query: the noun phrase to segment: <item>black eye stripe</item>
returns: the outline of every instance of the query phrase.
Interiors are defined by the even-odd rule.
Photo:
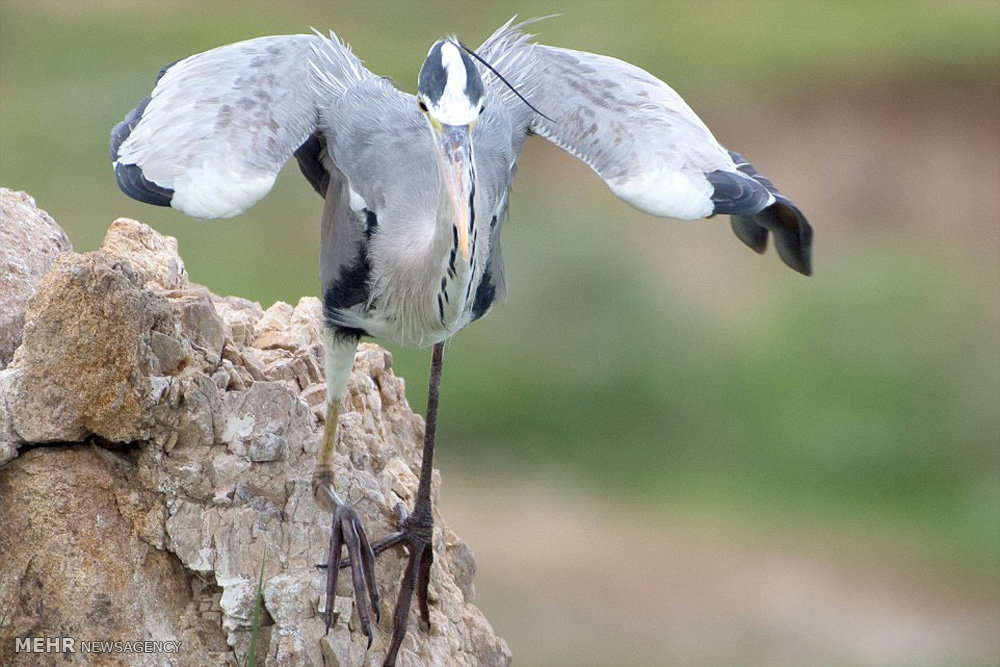
[[[439,100],[444,90],[446,82],[446,73],[443,66],[441,51],[442,41],[433,46],[421,68],[418,78],[418,91],[433,103]]]
[[[470,100],[480,100],[484,95],[484,89],[480,75],[473,61],[464,50],[459,48],[459,52],[461,56],[466,72],[466,86],[464,91]]]

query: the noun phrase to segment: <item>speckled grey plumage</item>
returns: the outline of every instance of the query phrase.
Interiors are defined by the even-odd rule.
[[[414,97],[369,71],[333,33],[266,37],[221,47],[180,61],[164,69],[147,103],[134,110],[113,136],[112,155],[123,191],[139,200],[170,205],[196,217],[228,217],[244,211],[267,193],[283,163],[294,153],[311,184],[326,198],[321,259],[324,292],[346,277],[356,281],[362,263],[366,263],[364,300],[330,313],[330,323],[405,344],[425,346],[448,337],[474,319],[473,295],[504,297],[506,288],[499,241],[516,160],[529,133],[542,136],[590,165],[619,197],[640,209],[658,215],[692,218],[725,212],[749,221],[735,225],[743,240],[761,244],[754,219],[784,230],[776,221],[789,217],[762,213],[778,200],[759,174],[741,169],[679,95],[658,79],[634,66],[611,57],[535,44],[518,23],[507,22],[476,49],[542,113],[535,113],[489,70],[480,70],[486,105],[472,135],[476,172],[472,258],[460,310],[443,317],[444,306],[454,310],[453,295],[438,284],[455,278],[448,261],[450,234],[435,232],[441,219],[451,216],[442,195],[432,136]],[[794,268],[802,270],[809,254],[790,246],[780,256]],[[478,289],[485,275],[493,289]],[[342,282],[342,294],[358,294]],[[795,223],[809,231],[801,213]]]

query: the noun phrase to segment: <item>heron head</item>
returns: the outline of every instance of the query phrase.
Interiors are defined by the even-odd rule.
[[[455,39],[443,39],[435,43],[429,51],[420,71],[418,79],[418,100],[421,108],[431,120],[441,125],[472,126],[482,111],[485,94],[483,83],[477,68],[471,58],[459,45]]]
[[[471,133],[479,116],[483,112],[485,93],[483,83],[475,64],[453,38],[437,41],[430,49],[421,69],[418,80],[418,103],[432,130],[442,182],[451,204],[458,248],[466,261],[469,257],[469,236],[471,231],[475,173],[472,152]]]

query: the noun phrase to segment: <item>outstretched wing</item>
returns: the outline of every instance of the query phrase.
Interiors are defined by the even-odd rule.
[[[536,113],[503,89],[492,75],[483,76],[492,90],[499,95],[523,128],[556,144],[593,168],[617,196],[638,209],[657,216],[691,219],[707,217],[717,213],[728,214],[750,221],[739,226],[751,230],[751,222],[763,228],[763,243],[772,224],[762,225],[757,217],[777,204],[788,201],[753,169],[740,168],[684,100],[665,83],[638,67],[611,57],[532,43],[521,27],[508,22],[484,43],[479,51],[542,113]],[[798,248],[799,261],[788,262],[788,252],[780,255],[794,269],[808,273],[808,247]],[[809,234],[804,231],[796,237],[808,246]],[[809,229],[805,218],[798,213],[795,222]],[[759,233],[753,240],[755,249],[763,250]]]
[[[222,218],[235,216],[254,205],[269,192],[282,165],[316,131],[319,106],[335,104],[337,96],[357,82],[373,76],[331,32],[330,39],[317,35],[268,36],[228,45],[183,59],[162,69],[152,92],[111,133],[111,157],[119,187],[129,196],[143,202],[172,207],[196,218]]]

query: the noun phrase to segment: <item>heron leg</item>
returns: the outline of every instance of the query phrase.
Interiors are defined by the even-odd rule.
[[[402,545],[408,553],[408,560],[402,578],[393,619],[393,634],[383,665],[387,667],[394,665],[399,649],[407,631],[407,623],[414,594],[416,594],[421,624],[425,632],[430,630],[428,590],[433,557],[432,539],[433,535],[433,518],[431,500],[431,484],[436,426],[443,353],[443,343],[438,343],[433,348],[429,382],[427,411],[420,477],[413,510],[407,515],[401,507],[397,505],[401,530],[384,537],[373,544],[372,551],[376,555],[393,546]],[[339,567],[352,567],[356,560],[352,553],[350,560],[341,562]]]
[[[336,492],[334,481],[334,457],[340,398],[347,383],[357,345],[357,339],[343,339],[328,330],[325,351],[328,392],[326,421],[312,480],[313,495],[318,505],[332,515],[326,587],[326,631],[337,621],[334,606],[336,586],[340,569],[346,563],[351,570],[356,605],[362,630],[368,636],[368,646],[372,643],[371,613],[375,614],[376,624],[379,620],[380,600],[374,573],[375,556],[362,522],[355,509]],[[342,549],[346,546],[350,560],[342,560]]]
[[[375,550],[381,551],[395,544],[402,543],[408,552],[408,561],[403,576],[394,614],[392,639],[383,666],[394,665],[397,653],[407,630],[407,622],[414,593],[416,594],[421,622],[424,630],[429,632],[430,626],[428,599],[430,571],[433,561],[433,519],[430,493],[433,465],[437,410],[439,398],[444,343],[437,343],[433,348],[430,372],[425,430],[420,477],[413,511],[402,522],[402,531],[381,540],[375,545]]]

